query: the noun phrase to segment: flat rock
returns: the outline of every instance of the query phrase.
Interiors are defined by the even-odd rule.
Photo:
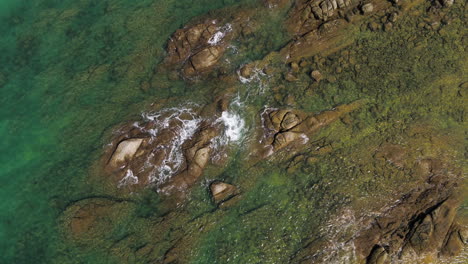
[[[201,71],[206,70],[206,69],[215,65],[222,54],[223,49],[224,48],[215,46],[211,46],[204,49],[199,52],[198,53],[191,57],[191,63],[195,71]]]
[[[210,190],[213,198],[216,203],[220,203],[227,200],[231,198],[235,195],[237,194],[237,188],[233,185],[218,181],[214,181],[210,186]]]

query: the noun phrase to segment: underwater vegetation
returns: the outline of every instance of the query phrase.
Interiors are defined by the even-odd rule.
[[[0,86],[2,105],[0,109],[1,158],[0,263],[423,263],[466,263],[468,236],[466,170],[467,22],[465,1],[381,0],[364,1],[328,0],[229,0],[171,1],[147,0],[65,1],[43,0],[35,1],[0,1]]]

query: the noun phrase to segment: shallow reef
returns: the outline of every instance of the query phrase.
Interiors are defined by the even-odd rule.
[[[1,13],[0,82],[2,101],[0,132],[5,135],[2,176],[7,181],[2,204],[1,260],[7,263],[365,263],[467,263],[468,228],[466,170],[467,22],[466,1],[450,0],[303,0],[99,1],[41,1],[12,4]]]

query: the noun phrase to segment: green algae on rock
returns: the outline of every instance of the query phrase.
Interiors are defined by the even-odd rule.
[[[17,99],[24,107],[37,94],[47,95],[40,104],[31,104],[41,114],[31,116],[52,128],[40,133],[40,142],[50,142],[50,161],[42,165],[40,181],[34,181],[42,191],[33,196],[53,205],[57,243],[50,246],[47,253],[33,240],[44,241],[52,234],[26,229],[24,239],[13,239],[5,262],[26,263],[29,255],[39,252],[35,262],[64,263],[402,263],[465,263],[467,215],[461,210],[466,202],[464,133],[466,84],[466,3],[459,1],[312,1],[308,0],[216,1],[146,1],[135,3],[121,0],[91,4],[85,1],[37,4],[38,15],[34,18],[11,16],[4,25],[25,27],[5,35],[13,36],[12,47],[6,47],[0,58],[14,62],[14,68],[0,67],[0,87],[10,90],[26,80],[33,80],[32,88],[5,94],[6,107]],[[27,119],[8,121],[3,130],[24,135]],[[22,175],[15,164],[5,163],[10,175]],[[50,51],[49,46],[65,43],[68,47]],[[6,141],[6,154],[11,155],[10,146],[20,141]],[[20,216],[27,220],[31,205],[27,205]],[[31,153],[25,146],[19,153]],[[41,37],[38,32],[54,32]]]

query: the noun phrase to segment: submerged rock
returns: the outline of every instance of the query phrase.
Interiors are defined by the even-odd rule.
[[[106,233],[110,231],[112,227],[107,223],[114,221],[117,216],[122,213],[122,211],[129,208],[130,204],[123,200],[112,198],[87,198],[74,202],[65,209],[62,216],[63,225],[67,228],[68,233],[73,239],[80,240],[100,237],[104,237]]]

